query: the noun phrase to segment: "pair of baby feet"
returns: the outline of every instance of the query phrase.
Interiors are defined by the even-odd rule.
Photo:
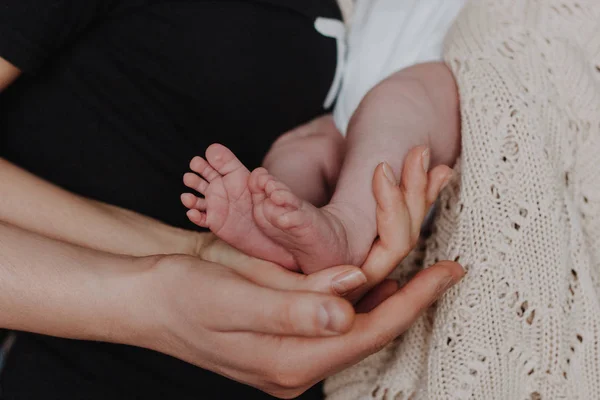
[[[204,197],[185,192],[181,197],[182,202],[189,210],[186,215],[193,223],[209,229],[220,238],[246,254],[277,263],[289,269],[310,273],[335,265],[351,264],[356,262],[356,251],[349,242],[347,229],[348,223],[326,207],[320,209],[299,198],[284,184],[269,174],[265,168],[259,168],[250,172],[230,150],[219,144],[213,144],[206,150],[206,159],[197,156],[189,163],[193,173],[185,173],[184,184]],[[423,209],[422,215],[417,222],[420,226],[433,191],[433,200],[450,176],[451,170],[447,167],[439,167],[428,173],[423,161],[429,156],[424,146],[410,152],[406,159],[403,174],[403,193],[407,194],[406,202],[416,204]],[[372,237],[364,252],[363,259],[372,243]],[[361,227],[351,227],[355,230]]]
[[[301,269],[305,272],[313,272],[310,267],[300,267],[314,265],[314,260],[319,259],[318,264],[336,264],[337,260],[344,258],[344,254],[334,254],[331,249],[339,249],[339,253],[343,253],[347,250],[343,239],[343,230],[335,223],[324,217],[321,211],[308,202],[301,200],[284,184],[276,179],[262,167],[250,172],[228,148],[219,144],[213,144],[206,150],[206,159],[197,156],[190,162],[190,168],[195,173],[185,173],[184,184],[199,193],[203,198],[187,192],[181,196],[182,203],[189,209],[187,216],[194,223],[202,227],[208,228],[221,239],[247,254],[277,263],[291,270]],[[319,256],[325,252],[329,253],[325,260]]]

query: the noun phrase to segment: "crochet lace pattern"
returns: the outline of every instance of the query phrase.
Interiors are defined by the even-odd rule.
[[[600,399],[600,80],[600,0],[473,0],[464,10],[447,37],[445,59],[455,74],[460,90],[462,113],[462,155],[457,167],[457,179],[442,193],[432,234],[421,251],[408,258],[396,274],[408,277],[414,270],[443,259],[460,261],[469,273],[406,333],[384,350],[326,381],[325,391],[330,400],[486,399],[535,400],[558,399]]]

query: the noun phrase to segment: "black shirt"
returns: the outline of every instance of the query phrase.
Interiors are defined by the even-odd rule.
[[[315,17],[341,18],[334,0],[213,0],[13,0],[0,4],[0,56],[22,69],[25,74],[0,96],[0,156],[70,191],[148,215],[175,226],[193,229],[178,199],[184,189],[180,180],[192,156],[200,154],[215,141],[229,146],[251,168],[258,166],[273,140],[283,132],[324,112],[323,103],[333,82],[337,53],[335,40],[321,35],[314,28]],[[261,398],[260,392],[164,355],[134,347],[60,339],[21,333],[0,382],[6,399],[196,399]],[[312,398],[321,397],[316,390]]]

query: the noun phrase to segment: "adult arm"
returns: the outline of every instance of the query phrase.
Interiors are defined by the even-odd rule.
[[[78,196],[49,183],[0,158],[0,221],[55,239],[95,249],[119,254],[136,255],[170,254],[174,253],[194,254],[207,236],[202,234],[175,228],[134,212]]]
[[[137,255],[145,255],[161,253],[191,253],[200,245],[196,242],[206,237],[168,227],[153,220],[131,212],[102,204],[74,195],[41,180],[4,160],[0,160],[0,220],[53,238],[110,252]],[[43,72],[48,59],[78,38],[87,29],[97,21],[109,15],[121,2],[109,0],[61,0],[49,2],[42,0],[20,0],[3,3],[0,19],[0,92],[8,87],[21,73]]]
[[[277,331],[284,331],[288,334],[331,335],[316,324],[322,306],[340,317],[339,330],[347,329],[352,317],[352,309],[337,297],[309,293],[284,299],[271,292],[261,293],[258,287],[242,279],[240,275],[229,268],[188,256],[167,256],[133,257],[102,252],[50,239],[0,222],[0,327],[68,338],[124,343],[135,345],[149,344],[148,332],[164,334],[161,330],[168,330],[167,321],[178,323],[181,316],[157,312],[167,310],[174,300],[201,315],[194,320],[208,324],[229,321],[232,313],[240,315],[239,325],[258,317],[260,313],[269,313],[262,316],[262,322]],[[278,314],[280,304],[294,314],[293,324],[286,329]],[[254,313],[247,304],[250,297],[262,306]],[[250,296],[229,298],[228,291]],[[343,272],[355,267],[345,267]]]
[[[21,71],[13,65],[0,57],[0,92],[10,85],[20,75]]]
[[[144,255],[175,253],[194,254],[206,238],[202,235],[174,228],[142,215],[75,195],[47,182],[0,158],[0,221],[5,222],[48,237],[96,249],[119,254]],[[10,85],[20,74],[19,69],[0,57],[0,91]]]
[[[330,314],[329,323],[335,321],[336,331],[344,333],[318,338],[303,334],[287,335],[261,318],[256,325],[244,328],[246,315],[254,318],[252,310],[256,310],[260,301],[248,293],[228,291],[237,298],[254,299],[249,304],[250,310],[244,307],[229,320],[243,322],[225,327],[213,340],[207,341],[200,335],[197,326],[189,316],[195,302],[180,301],[169,303],[171,311],[159,314],[176,316],[175,320],[168,321],[167,326],[188,326],[189,335],[173,332],[159,342],[151,341],[151,348],[180,358],[283,398],[295,397],[315,383],[363,359],[384,347],[406,330],[423,311],[461,278],[464,272],[457,263],[441,262],[423,271],[399,291],[391,285],[382,285],[359,303],[357,308],[364,310],[365,314],[350,314],[350,322],[344,321],[343,314]],[[378,206],[379,238],[361,271],[351,269],[340,274],[338,266],[307,277],[277,268],[273,269],[273,265],[241,255],[230,267],[246,279],[265,288],[285,291],[288,295],[297,290],[317,290],[328,293],[331,286],[322,285],[328,273],[335,280],[363,272],[369,279],[368,284],[359,286],[353,293],[361,292],[363,287],[377,285],[414,246],[424,214],[448,179],[450,171],[447,167],[435,167],[428,175],[427,184],[422,186],[421,149],[417,147],[406,159],[414,167],[405,169],[402,185],[398,187],[389,168],[382,164],[377,168],[373,184]],[[287,302],[283,326],[291,327],[294,314]],[[182,281],[176,286],[184,289],[189,286]],[[181,340],[186,335],[193,341]],[[190,284],[195,289],[196,283],[190,280]],[[210,302],[210,306],[220,306]],[[195,292],[201,295],[202,289]]]
[[[148,348],[165,353],[282,397],[298,394],[328,374],[362,358],[381,347],[407,327],[411,320],[441,292],[441,286],[459,277],[456,267],[443,266],[430,271],[426,278],[405,290],[398,300],[373,314],[357,317],[350,303],[328,292],[335,277],[360,272],[356,267],[342,266],[305,278],[274,265],[255,260],[249,262],[248,268],[256,267],[251,280],[228,267],[187,256],[159,256],[140,258],[110,254],[59,242],[0,223],[0,327],[68,338],[119,343]]]
[[[246,315],[254,318],[252,311],[259,308],[257,298],[243,292],[233,292],[236,298],[253,299],[249,304],[250,311],[244,307],[229,320],[244,322],[227,326],[212,341],[206,341],[198,332],[197,326],[189,316],[194,306],[197,302],[177,301],[169,304],[171,311],[158,314],[177,316],[166,325],[188,327],[189,336],[173,332],[159,342],[151,341],[150,347],[219,373],[277,396],[285,398],[295,397],[315,383],[363,359],[384,347],[407,329],[421,313],[461,278],[464,272],[457,263],[441,262],[423,271],[400,290],[387,281],[358,304],[357,309],[364,310],[364,314],[350,316],[351,322],[344,321],[341,314],[330,314],[329,323],[335,321],[336,331],[345,333],[318,338],[303,334],[288,335],[261,318],[256,325],[245,328],[241,325],[247,324]],[[449,168],[442,166],[432,169],[423,180],[422,148],[416,148],[408,155],[402,185],[398,186],[389,167],[383,164],[378,165],[373,183],[377,206],[379,237],[361,271],[353,269],[340,273],[344,266],[328,269],[307,277],[277,268],[271,264],[240,255],[238,259],[232,258],[230,267],[246,279],[265,288],[285,291],[288,295],[297,290],[314,290],[329,293],[333,285],[323,285],[326,275],[334,276],[333,281],[343,282],[346,277],[364,273],[369,281],[353,290],[347,286],[349,298],[362,295],[366,288],[378,285],[415,245],[424,214],[450,177]],[[294,313],[286,303],[283,320],[286,327],[293,325]],[[187,288],[187,283],[181,282],[176,287]],[[195,281],[190,281],[191,290],[196,289]],[[185,336],[192,338],[192,342],[181,339]],[[208,303],[218,308],[218,303]],[[201,294],[202,288],[194,293]]]
[[[105,253],[49,239],[0,222],[0,327],[63,337],[120,343],[143,347],[163,352],[281,397],[294,397],[324,377],[358,361],[383,347],[410,326],[422,311],[463,275],[462,269],[456,263],[441,263],[423,272],[406,286],[367,314],[356,315],[350,303],[330,293],[341,283],[350,292],[364,283],[364,276],[350,285],[348,277],[361,277],[361,270],[351,266],[339,266],[308,277],[290,272],[275,265],[236,253],[229,258],[230,267],[187,256],[156,256],[139,258]],[[383,223],[379,241],[365,268],[370,271],[390,269],[388,262],[395,262],[404,255],[412,241],[410,236],[396,234],[399,222],[409,229],[417,222],[413,217],[426,203],[417,201],[386,178],[382,166],[376,171],[375,188],[380,192],[378,212]],[[433,176],[427,192],[438,192],[446,175]],[[215,246],[205,251],[206,258],[220,258],[226,249]]]

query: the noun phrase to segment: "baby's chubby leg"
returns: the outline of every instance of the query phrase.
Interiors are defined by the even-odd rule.
[[[348,238],[348,232],[361,229],[361,225],[357,225],[352,221],[345,221],[334,211],[329,211],[327,206],[320,209],[298,198],[287,186],[270,175],[262,168],[252,172],[249,185],[253,197],[255,222],[266,235],[290,251],[302,271],[309,274],[330,266],[347,264],[352,255]],[[409,152],[403,169],[401,190],[405,202],[414,208],[412,214],[415,220],[411,222],[407,221],[405,227],[410,226],[412,236],[417,236],[427,209],[426,204],[432,203],[431,196],[435,196],[451,176],[451,170],[445,166],[438,166],[428,173],[424,167],[423,158],[424,146],[419,146]],[[384,171],[390,182],[397,182],[390,167],[385,162]],[[399,225],[397,229],[404,229]],[[378,221],[379,224],[387,221]]]
[[[354,249],[352,261],[361,262],[365,257],[376,234],[375,209],[375,200],[371,191],[364,189],[369,187],[374,169],[380,162],[385,161],[390,165],[395,176],[399,179],[405,158],[412,147],[426,145],[422,157],[425,168],[442,164],[452,166],[460,152],[460,117],[458,91],[451,71],[442,63],[429,63],[414,66],[396,73],[379,84],[366,95],[350,121],[347,138],[347,152],[336,190],[328,207],[337,210],[341,220],[360,220],[361,230],[346,232]]]
[[[342,164],[345,151],[345,140],[335,125],[332,115],[325,115],[284,134],[275,141],[263,162],[263,166],[269,173],[288,186],[293,193],[301,199],[319,207],[328,203],[336,184]]]

